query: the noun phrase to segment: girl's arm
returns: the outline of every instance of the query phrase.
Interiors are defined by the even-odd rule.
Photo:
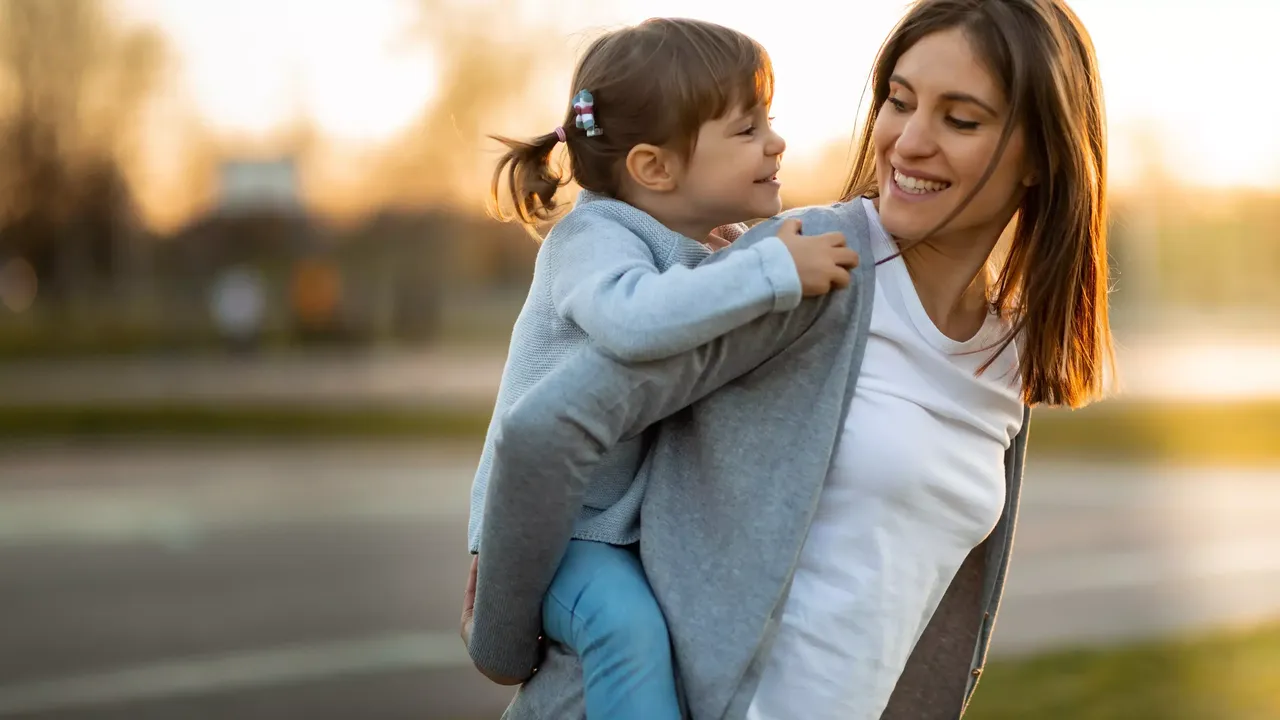
[[[777,237],[766,238],[741,251],[727,254],[721,262],[707,263],[693,269],[678,265],[659,273],[648,247],[639,237],[622,227],[588,215],[566,217],[547,239],[546,251],[553,303],[561,316],[581,327],[602,350],[623,361],[642,362],[684,353],[767,313],[794,309],[801,299],[801,283],[790,253]]]

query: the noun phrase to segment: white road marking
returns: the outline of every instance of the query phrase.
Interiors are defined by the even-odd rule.
[[[1025,563],[1014,562],[1011,568],[1007,596],[1023,598],[1147,587],[1173,583],[1200,583],[1219,578],[1280,574],[1280,544],[1273,537],[1254,541],[1238,541],[1178,549],[1092,553],[1072,553]]]
[[[10,685],[0,686],[0,716],[55,711],[117,703],[134,702],[251,689],[344,676],[408,670],[426,670],[464,666],[469,660],[460,639],[454,634],[406,633],[341,642],[321,643],[246,651],[208,657],[177,658],[99,672]]]

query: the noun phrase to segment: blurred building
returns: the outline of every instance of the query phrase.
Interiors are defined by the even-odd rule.
[[[266,341],[364,345],[397,342],[419,343],[432,341],[438,329],[452,245],[463,241],[471,223],[460,221],[447,211],[424,209],[384,211],[353,227],[336,227],[308,208],[302,192],[298,164],[293,157],[266,159],[232,158],[218,164],[216,198],[209,211],[186,225],[163,245],[165,293],[174,303],[168,313],[170,329],[179,334],[192,323],[236,346],[253,345]]]
[[[217,211],[221,216],[250,215],[259,213],[276,214],[305,214],[305,209],[301,198],[299,174],[296,160],[290,156],[270,159],[229,159],[222,162],[218,167]]]

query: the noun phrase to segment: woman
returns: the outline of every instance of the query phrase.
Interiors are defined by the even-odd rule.
[[[1109,351],[1105,233],[1105,123],[1093,49],[1078,19],[1060,0],[920,0],[891,34],[873,70],[874,100],[843,202],[795,212],[807,233],[841,232],[862,257],[851,288],[756,321],[690,353],[653,363],[624,364],[588,349],[542,381],[504,419],[491,476],[471,649],[483,645],[486,672],[525,676],[538,661],[539,603],[564,548],[587,468],[609,447],[659,421],[641,478],[647,482],[640,553],[670,630],[687,712],[694,718],[956,718],[967,704],[985,660],[1012,542],[1031,405],[1079,406],[1099,396]],[[508,712],[511,718],[582,718],[580,670],[564,649],[552,644]],[[782,219],[775,217],[708,261],[715,262],[771,234]],[[996,254],[997,241],[1012,223],[1008,251]]]

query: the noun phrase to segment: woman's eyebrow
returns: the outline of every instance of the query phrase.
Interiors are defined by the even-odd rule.
[[[1000,113],[990,104],[969,93],[954,91],[941,94],[942,98],[949,101],[971,103],[981,108],[994,117],[999,117]],[[889,78],[890,81],[901,85],[911,92],[916,92],[910,82],[900,75],[895,74]]]

